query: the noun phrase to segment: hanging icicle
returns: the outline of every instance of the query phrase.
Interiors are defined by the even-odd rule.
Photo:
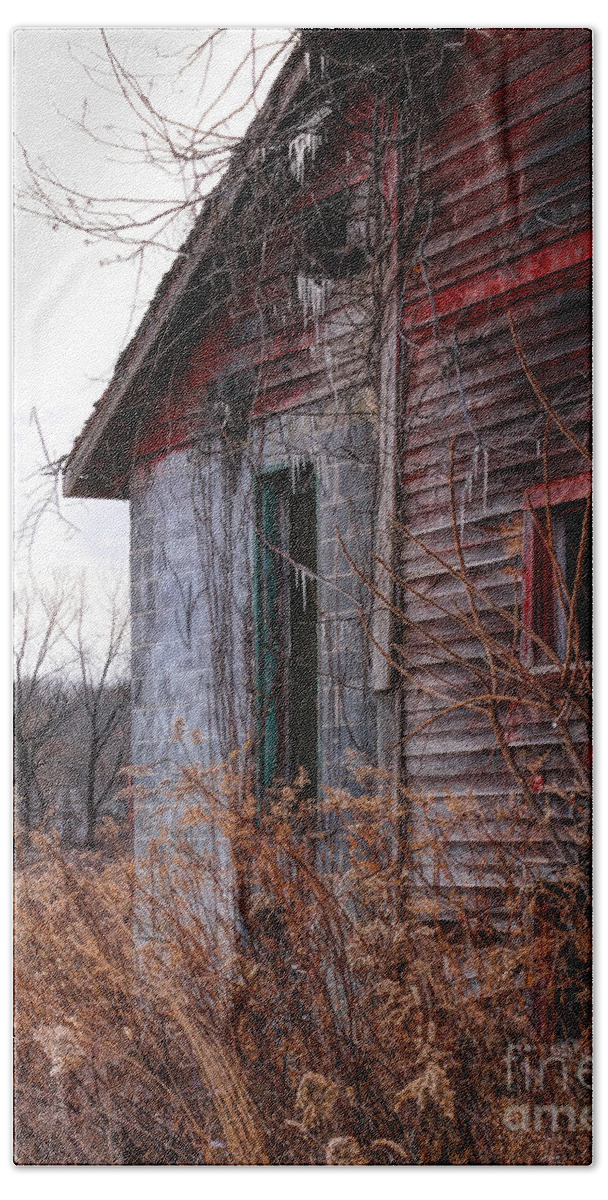
[[[317,328],[319,320],[325,315],[330,283],[328,279],[316,279],[310,276],[298,275],[297,280],[298,297],[303,308],[304,322],[306,326],[309,315]]]
[[[467,474],[465,479],[464,496],[465,502],[469,503],[472,499],[473,477],[473,468]]]
[[[307,600],[307,580],[309,573],[301,564],[295,564],[294,568],[296,591],[301,591],[302,595],[302,599],[303,611],[306,612]]]
[[[289,163],[290,171],[301,186],[304,182],[305,166],[307,158],[314,162],[316,154],[323,142],[323,135],[321,129],[322,124],[331,111],[327,105],[313,113],[291,140],[289,144]]]
[[[298,477],[300,473],[305,467],[307,462],[306,458],[299,455],[290,455],[290,466],[291,486],[292,494],[295,493],[296,486]]]
[[[480,443],[476,443],[473,452],[470,466],[468,471],[465,476],[462,489],[459,515],[459,519],[461,538],[463,533],[467,505],[472,502],[473,494],[473,485],[478,475],[478,464]]]
[[[482,504],[484,514],[488,511],[487,505],[488,495],[488,451],[485,447],[483,450],[483,497]]]
[[[304,183],[305,163],[307,155],[314,161],[317,151],[321,145],[322,137],[311,129],[297,134],[289,143],[289,157],[290,171],[300,185]]]

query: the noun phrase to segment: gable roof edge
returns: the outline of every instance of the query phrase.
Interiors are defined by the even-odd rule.
[[[302,45],[298,44],[290,54],[273,85],[266,100],[235,149],[225,174],[203,202],[203,209],[169,269],[165,274],[133,337],[119,357],[111,380],[76,439],[63,467],[63,494],[67,497],[87,495],[82,485],[88,474],[87,468],[109,425],[137,378],[164,325],[183,295],[218,226],[231,210],[245,181],[243,169],[249,166],[261,135],[266,135],[281,118],[306,76],[307,69]],[[249,143],[245,160],[241,156],[245,143]]]

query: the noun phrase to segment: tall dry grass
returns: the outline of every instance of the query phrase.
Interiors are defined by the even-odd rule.
[[[416,834],[398,854],[386,805],[394,800],[394,785],[375,771],[353,768],[353,788],[327,792],[324,802],[344,828],[339,858],[319,827],[304,833],[303,791],[281,788],[262,813],[232,766],[209,773],[192,762],[171,791],[182,821],[170,844],[156,843],[146,863],[67,855],[50,842],[16,872],[16,1161],[23,1163],[568,1163],[589,1161],[589,955],[588,876],[583,862],[572,864],[559,883],[523,882],[520,855],[504,846],[479,865],[479,887],[465,887],[450,866],[450,839],[466,820],[480,845],[488,824],[472,799],[404,796]],[[210,822],[231,843],[231,879],[238,897],[238,917],[217,909],[214,923],[204,916],[211,891],[225,886],[204,836]]]

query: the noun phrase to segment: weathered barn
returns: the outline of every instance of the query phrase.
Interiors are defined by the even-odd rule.
[[[582,29],[306,31],[199,218],[71,453],[64,476],[65,495],[128,498],[131,513],[133,762],[156,776],[183,761],[183,746],[172,735],[177,720],[196,733],[196,758],[211,765],[240,748],[259,793],[305,768],[311,805],[324,786],[348,783],[349,755],[377,765],[421,793],[475,794],[492,811],[507,795],[562,796],[584,791],[589,644],[588,577],[590,374],[590,33]],[[158,828],[154,805],[142,801],[135,819],[139,849]],[[476,852],[465,831],[452,853],[465,880]],[[536,856],[545,864],[555,858],[553,831],[537,838]]]

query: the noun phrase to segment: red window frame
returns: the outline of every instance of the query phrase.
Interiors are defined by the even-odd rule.
[[[539,520],[534,517],[535,510],[544,511],[555,509],[567,504],[588,500],[591,495],[591,472],[586,472],[573,477],[565,478],[534,486],[525,493],[524,513],[522,640],[521,644],[522,660],[528,667],[535,664],[535,635],[542,638],[548,646],[554,646],[556,639],[554,610],[547,602],[547,597],[555,595],[556,583],[553,568],[538,526]]]

